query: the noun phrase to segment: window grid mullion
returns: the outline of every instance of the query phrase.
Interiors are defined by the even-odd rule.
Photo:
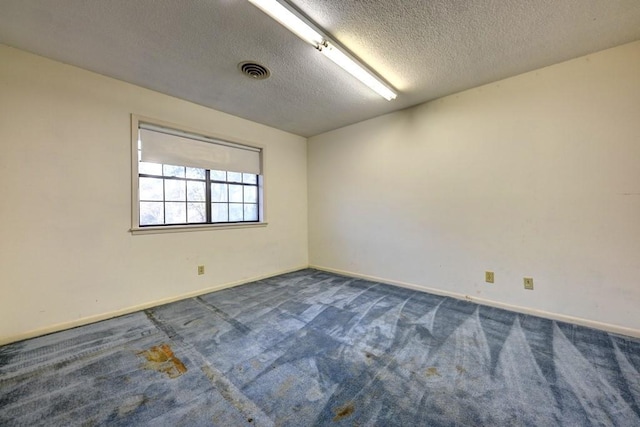
[[[212,206],[211,189],[210,170],[206,169],[205,172],[205,188],[206,222],[208,223],[212,223]]]
[[[242,218],[243,222],[245,220],[244,207],[244,194],[245,188],[246,187],[242,186]]]
[[[226,205],[227,209],[227,222],[230,222],[230,187],[228,179],[228,172],[225,172],[225,176],[227,192],[227,201]]]
[[[146,174],[140,173],[139,176],[141,178],[151,178],[160,179],[175,180],[190,181],[199,182],[203,182],[207,181],[205,179],[191,178],[182,177],[168,176],[160,175]]]
[[[187,184],[186,179],[183,183],[184,186],[185,196],[185,220],[186,223],[189,223],[189,218],[188,203]]]
[[[166,193],[165,184],[166,180],[164,179],[162,180],[163,192],[163,224],[167,225],[166,210]],[[164,164],[163,167],[164,169]]]

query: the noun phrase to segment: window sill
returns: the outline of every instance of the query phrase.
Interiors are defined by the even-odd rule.
[[[265,227],[269,224],[266,222],[253,222],[251,223],[212,224],[192,225],[184,226],[186,225],[170,226],[154,226],[133,228],[129,230],[133,235],[156,234],[203,231],[229,229],[250,228]]]

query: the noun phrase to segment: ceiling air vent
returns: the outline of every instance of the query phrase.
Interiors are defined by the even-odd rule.
[[[249,61],[241,62],[238,66],[241,72],[245,75],[254,79],[258,80],[267,79],[270,75],[270,71],[264,66],[260,64]]]

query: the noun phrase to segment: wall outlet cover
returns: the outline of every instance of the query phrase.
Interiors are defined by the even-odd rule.
[[[526,278],[525,276],[524,281],[524,288],[527,290],[533,290],[534,288],[533,282],[533,278]]]
[[[490,271],[486,271],[485,274],[485,282],[490,283],[494,283],[494,272]]]

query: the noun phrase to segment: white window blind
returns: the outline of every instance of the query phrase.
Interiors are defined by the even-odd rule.
[[[215,170],[247,173],[261,175],[261,149],[228,142],[216,140],[202,136],[176,130],[158,127],[140,122],[139,129],[139,139],[141,143],[141,160],[145,162],[168,164]]]

